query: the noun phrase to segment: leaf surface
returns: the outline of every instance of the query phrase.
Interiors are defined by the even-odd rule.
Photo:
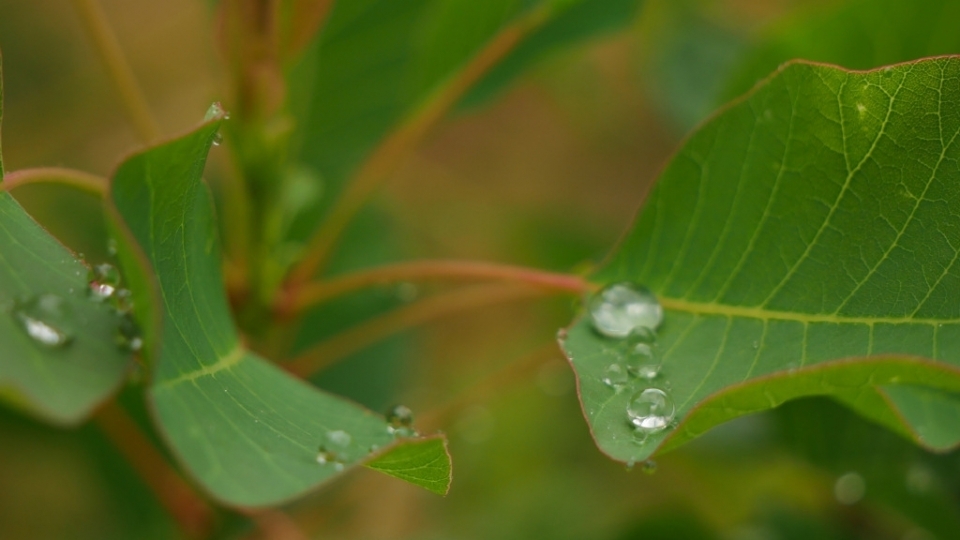
[[[228,504],[247,507],[275,504],[295,497],[369,458],[373,450],[397,445],[384,419],[346,400],[324,393],[293,377],[243,347],[230,315],[220,271],[219,248],[210,196],[201,179],[206,157],[220,123],[218,118],[177,139],[152,148],[125,161],[114,174],[110,192],[117,229],[130,233],[120,252],[129,274],[156,277],[156,296],[138,299],[136,314],[144,327],[158,329],[145,335],[152,364],[152,380],[148,394],[157,425],[182,463],[209,493]],[[325,464],[317,463],[320,447],[332,453]]]
[[[640,440],[627,425],[626,406],[632,394],[648,385],[636,378],[625,391],[616,392],[602,382],[604,368],[618,359],[612,343],[594,332],[587,317],[574,322],[564,346],[577,373],[584,411],[600,448],[618,460],[644,459],[660,448],[673,448],[731,418],[767,409],[803,395],[831,395],[874,420],[931,447],[946,448],[959,442],[958,424],[943,421],[941,412],[926,415],[917,404],[931,399],[913,393],[912,385],[938,389],[938,399],[952,402],[960,388],[960,158],[960,58],[937,58],[864,73],[800,62],[787,65],[743,99],[726,108],[692,135],[669,163],[618,249],[593,279],[598,282],[633,281],[650,286],[667,311],[659,335],[663,366],[661,376],[649,384],[666,390],[676,404],[678,425]]]
[[[96,303],[87,298],[87,267],[30,217],[9,193],[2,190],[2,158],[0,158],[0,348],[0,397],[53,422],[71,424],[82,421],[120,385],[130,366],[130,355],[115,345],[118,318],[106,304]],[[63,301],[64,320],[58,322],[50,321],[58,329],[72,334],[72,340],[60,347],[44,347],[26,334],[16,311],[22,302],[40,295],[54,295]],[[2,116],[2,79],[0,79],[0,116]]]
[[[367,467],[409,482],[441,495],[446,495],[449,489],[452,472],[449,453],[445,439],[437,437],[432,437],[413,442],[375,459],[368,463]]]

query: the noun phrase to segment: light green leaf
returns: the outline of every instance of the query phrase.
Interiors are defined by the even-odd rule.
[[[422,487],[440,495],[446,495],[449,489],[452,478],[452,472],[449,453],[445,439],[440,437],[432,437],[415,441],[374,459],[368,463],[367,467]]]
[[[108,305],[88,300],[87,267],[31,218],[9,193],[2,190],[2,160],[0,160],[0,342],[3,348],[0,364],[0,398],[55,423],[73,424],[83,420],[120,385],[130,366],[130,356],[115,344],[118,319]],[[51,323],[51,329],[68,333],[71,337],[65,345],[53,347],[42,345],[25,333],[19,309],[23,301],[38,298],[41,294],[59,298],[62,303],[55,311],[63,313],[56,320],[38,321]],[[0,115],[2,115],[2,79],[0,79]]]
[[[130,234],[121,245],[121,259],[129,275],[155,276],[158,296],[151,298],[149,284],[140,288],[149,294],[137,302],[137,316],[145,328],[160,328],[146,335],[146,347],[153,368],[148,396],[158,426],[182,464],[210,494],[228,504],[239,506],[271,505],[296,497],[370,457],[372,450],[397,444],[383,418],[343,399],[319,391],[243,348],[228,309],[220,268],[219,248],[210,196],[201,179],[206,157],[221,120],[216,118],[184,136],[149,149],[126,160],[114,174],[110,192],[116,229]],[[331,452],[325,464],[317,463],[320,446]]]
[[[565,346],[577,373],[584,410],[600,448],[617,460],[644,459],[660,448],[674,448],[727,419],[766,409],[804,395],[829,394],[869,417],[927,445],[942,448],[960,441],[957,425],[918,413],[912,404],[921,398],[905,385],[918,385],[950,392],[960,391],[960,204],[960,58],[940,58],[861,73],[806,63],[791,63],[694,133],[666,168],[622,244],[593,279],[598,282],[631,281],[647,284],[659,297],[667,312],[659,334],[663,374],[650,384],[664,388],[676,403],[679,425],[638,440],[628,426],[625,408],[632,394],[646,385],[637,378],[619,394],[602,383],[603,370],[616,359],[610,342],[595,333],[586,317],[572,325]],[[902,393],[908,401],[897,410]]]

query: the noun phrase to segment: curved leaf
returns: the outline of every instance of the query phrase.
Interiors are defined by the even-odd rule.
[[[115,345],[118,318],[106,304],[93,302],[87,298],[87,267],[31,218],[0,184],[0,343],[3,349],[0,359],[0,397],[53,422],[72,424],[83,420],[120,385],[130,366],[130,355]],[[40,345],[26,334],[15,312],[16,303],[40,295],[54,295],[62,300],[66,320],[61,323],[73,328],[60,328],[74,336],[66,345],[53,348]],[[2,116],[2,79],[0,79],[0,116]],[[0,183],[4,174],[0,157]]]
[[[576,371],[585,413],[600,447],[617,460],[643,459],[661,447],[675,447],[730,418],[766,409],[802,395],[829,394],[871,418],[931,446],[942,448],[960,442],[960,427],[918,410],[910,384],[960,392],[960,144],[960,59],[953,57],[920,61],[869,72],[851,72],[831,66],[791,63],[694,133],[664,171],[633,226],[605,267],[593,278],[600,283],[627,280],[646,284],[658,295],[667,313],[659,333],[663,362],[662,376],[651,384],[666,389],[676,403],[679,425],[639,441],[628,427],[625,407],[632,394],[644,385],[639,379],[620,394],[600,382],[604,368],[612,362],[609,343],[593,331],[585,318],[574,324],[564,345]],[[953,404],[955,395],[938,393],[939,398]]]
[[[295,497],[367,459],[374,450],[396,444],[383,418],[345,400],[323,393],[243,348],[231,317],[223,287],[213,211],[209,194],[201,178],[207,154],[221,121],[216,119],[183,136],[126,159],[113,176],[110,192],[116,227],[131,233],[122,247],[121,258],[130,275],[155,275],[158,297],[147,295],[137,303],[137,316],[145,327],[158,328],[145,338],[152,365],[152,380],[148,395],[158,427],[184,466],[213,496],[229,504],[241,506],[271,505]],[[318,464],[318,449],[326,444],[333,453],[325,464]],[[340,435],[332,443],[331,432]]]

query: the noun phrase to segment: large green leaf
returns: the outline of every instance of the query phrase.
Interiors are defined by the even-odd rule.
[[[115,345],[118,317],[107,304],[94,302],[88,298],[87,267],[31,218],[0,184],[0,397],[54,422],[73,423],[81,421],[119,386],[130,365],[130,354]],[[21,308],[42,297],[57,300],[57,305],[49,304],[49,319],[37,318],[43,311],[32,314],[35,322],[51,324],[51,329],[69,333],[72,337],[62,346],[43,345],[24,331]],[[2,115],[2,79],[0,79],[0,115]],[[3,175],[2,160],[0,160],[0,183]]]
[[[676,405],[679,425],[638,440],[628,426],[625,410],[631,395],[646,384],[637,378],[621,393],[602,383],[604,369],[614,360],[612,343],[595,333],[586,317],[572,325],[565,346],[577,373],[583,407],[599,446],[617,460],[643,459],[662,447],[674,447],[731,418],[769,408],[802,395],[829,394],[865,415],[927,445],[945,448],[960,441],[959,423],[942,421],[942,412],[926,415],[918,405],[937,402],[906,385],[918,385],[956,393],[960,388],[960,181],[958,137],[960,126],[960,58],[938,58],[864,73],[805,63],[791,63],[694,133],[665,169],[629,233],[594,280],[603,283],[626,280],[647,284],[659,297],[667,313],[659,333],[663,362],[662,376],[650,384],[666,389]],[[939,401],[956,399],[939,391]]]
[[[291,91],[291,110],[297,122],[296,157],[323,176],[322,197],[294,224],[293,235],[303,239],[338,195],[342,187],[385,138],[430,106],[454,80],[469,83],[460,92],[478,89],[465,98],[472,103],[484,99],[549,52],[560,47],[628,23],[641,0],[489,0],[482,2],[467,0],[411,0],[400,2],[389,0],[358,0],[336,3],[321,34],[287,76]],[[466,72],[478,68],[470,62],[506,32],[521,34],[507,49],[495,51],[493,67],[485,72]]]
[[[224,292],[211,198],[201,179],[206,157],[221,120],[214,119],[186,135],[130,157],[116,170],[110,192],[117,229],[130,232],[121,248],[121,259],[129,274],[137,276],[145,295],[137,300],[137,317],[148,331],[144,339],[153,370],[148,396],[158,426],[185,467],[214,496],[230,505],[257,506],[273,504],[295,497],[370,457],[374,451],[397,443],[383,418],[345,400],[319,391],[244,349],[231,318]],[[318,464],[318,448],[324,445],[336,453],[339,463]],[[149,273],[156,277],[157,296],[150,298]],[[432,490],[437,479],[424,480]]]

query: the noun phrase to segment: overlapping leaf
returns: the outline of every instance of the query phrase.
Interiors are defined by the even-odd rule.
[[[120,384],[130,365],[130,355],[115,345],[118,319],[106,304],[92,302],[87,296],[87,267],[35,222],[0,184],[0,343],[3,349],[0,358],[0,397],[56,423],[75,423],[83,419]],[[46,321],[58,330],[71,333],[72,338],[67,344],[57,347],[47,347],[27,335],[16,312],[17,305],[41,295],[53,295],[64,302],[57,321]],[[2,80],[0,80],[0,113],[2,113]],[[0,183],[4,174],[0,160]]]
[[[299,495],[396,442],[383,418],[343,399],[319,391],[244,349],[231,318],[224,291],[210,195],[200,180],[208,151],[220,123],[218,118],[184,136],[131,157],[120,166],[113,177],[110,194],[117,230],[130,232],[122,244],[121,261],[146,294],[137,301],[137,316],[145,327],[147,347],[152,364],[152,379],[148,393],[158,426],[185,467],[214,496],[229,504],[241,506],[271,505]],[[427,475],[423,477],[402,477],[444,492],[450,475],[443,480]],[[323,445],[332,453],[325,464],[318,464],[318,450]],[[151,273],[156,278],[157,296],[149,297]]]
[[[603,369],[616,359],[611,346],[582,318],[571,327],[565,346],[576,371],[584,410],[600,448],[620,460],[643,459],[662,447],[674,447],[731,418],[773,407],[789,399],[812,394],[829,394],[863,414],[929,446],[944,448],[960,442],[959,423],[943,417],[957,412],[954,392],[960,391],[960,144],[960,58],[939,58],[864,73],[805,63],[792,63],[694,133],[664,171],[622,244],[594,279],[600,283],[625,280],[645,283],[660,297],[667,314],[659,335],[664,370],[652,384],[665,389],[676,403],[679,425],[639,440],[628,426],[625,408],[632,394],[648,384],[634,379],[631,388],[617,393],[602,382]],[[914,386],[939,389],[919,393]]]

